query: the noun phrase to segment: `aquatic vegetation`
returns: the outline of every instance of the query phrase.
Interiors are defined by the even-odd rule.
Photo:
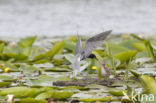
[[[80,62],[80,67],[81,71],[79,76],[78,74],[75,80],[72,77],[73,69],[71,68],[71,64],[74,60],[74,55],[73,51],[76,45],[76,36],[60,38],[52,38],[50,42],[45,38],[40,38],[35,36],[22,39],[13,43],[9,41],[1,40],[0,45],[0,103],[6,103],[10,99],[14,103],[33,103],[68,102],[106,102],[139,103],[150,103],[152,99],[154,103],[156,100],[151,97],[156,96],[156,81],[155,83],[156,70],[155,66],[156,62],[156,38],[144,38],[134,34],[127,35],[121,34],[123,35],[111,36],[103,42],[102,46],[92,51],[96,58],[88,58],[85,60]],[[89,37],[82,37],[82,48],[84,45],[84,41]]]

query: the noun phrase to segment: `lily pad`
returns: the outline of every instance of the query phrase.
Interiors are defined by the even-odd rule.
[[[37,100],[33,98],[26,98],[22,99],[19,99],[21,100],[14,102],[17,103],[46,103],[46,101],[44,100]]]
[[[0,80],[5,81],[15,81],[17,80],[12,77],[13,76],[4,75],[0,75]]]
[[[28,95],[34,92],[34,89],[33,89],[26,87],[10,87],[12,88],[7,88],[0,91],[0,95],[3,96],[9,95],[10,94],[14,95],[15,98],[18,98],[30,96]]]
[[[9,82],[0,82],[0,87],[6,87],[12,84]]]
[[[103,102],[107,102],[111,101],[111,97],[109,96],[107,97],[95,98],[80,98],[79,101],[84,102],[93,102],[98,101]]]
[[[123,63],[129,60],[136,55],[137,52],[135,51],[124,51],[126,52],[121,52],[113,56],[115,57],[115,58],[120,60],[121,63]]]

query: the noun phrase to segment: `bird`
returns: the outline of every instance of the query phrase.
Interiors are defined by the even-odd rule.
[[[85,69],[85,65],[83,68],[80,68],[80,66],[81,62],[79,61],[85,60],[87,58],[95,58],[97,57],[93,54],[92,53],[93,50],[102,45],[104,40],[112,31],[113,30],[110,30],[103,32],[92,37],[85,41],[85,49],[82,49],[81,40],[81,39],[79,35],[77,35],[77,41],[76,45],[74,49],[74,61],[71,65],[72,69],[75,71],[74,74],[75,76],[79,73]]]

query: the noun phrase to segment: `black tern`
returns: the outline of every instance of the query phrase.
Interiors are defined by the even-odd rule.
[[[75,47],[74,52],[75,59],[71,66],[72,66],[73,70],[77,73],[75,75],[74,73],[75,77],[79,71],[80,73],[83,69],[84,71],[84,67],[82,70],[80,67],[80,61],[85,59],[89,57],[94,58],[92,57],[96,57],[92,54],[91,54],[94,49],[102,45],[102,44],[104,40],[112,31],[113,30],[108,30],[110,31],[106,31],[96,35],[92,37],[87,40],[86,39],[85,45],[85,49],[82,49],[81,44],[81,40],[79,35],[77,35],[77,43]]]

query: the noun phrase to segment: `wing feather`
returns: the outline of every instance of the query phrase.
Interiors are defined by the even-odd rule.
[[[74,50],[74,54],[76,57],[76,55],[81,53],[83,51],[81,45],[81,40],[79,35],[77,35],[77,43]]]
[[[113,30],[108,30],[110,31],[106,31],[96,35],[88,39],[85,44],[85,57],[88,57],[94,49],[102,45],[103,41],[112,31]]]

